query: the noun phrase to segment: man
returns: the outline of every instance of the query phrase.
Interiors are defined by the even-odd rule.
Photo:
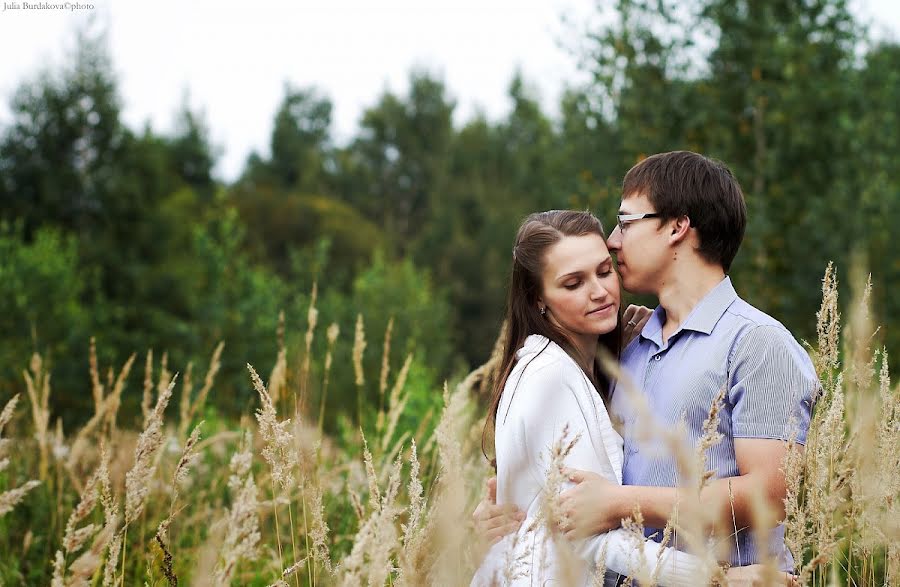
[[[624,451],[623,486],[614,486],[593,473],[573,471],[570,478],[578,484],[562,494],[562,504],[569,517],[565,535],[575,538],[608,531],[639,507],[649,536],[660,532],[686,492],[678,489],[679,470],[672,452],[644,447],[637,439],[637,426],[674,427],[682,423],[693,445],[703,436],[702,427],[718,394],[725,390],[717,428],[723,439],[707,451],[707,466],[714,476],[699,497],[721,526],[732,528],[730,562],[734,566],[751,565],[773,555],[782,571],[792,570],[794,560],[785,545],[782,525],[768,531],[768,544],[756,544],[751,529],[757,495],[782,519],[784,514],[785,481],[782,467],[788,440],[804,445],[818,383],[812,363],[803,349],[781,324],[738,297],[727,274],[740,245],[746,224],[746,208],[741,188],[726,165],[688,151],[656,154],[638,163],[625,176],[617,226],[608,238],[608,248],[616,256],[623,285],[629,292],[655,295],[660,303],[640,333],[622,352],[622,369],[646,396],[655,422],[636,422],[636,410],[620,382],[613,395],[610,411],[623,422]],[[484,501],[473,515],[480,532],[491,540],[515,526],[517,512],[505,511]]]

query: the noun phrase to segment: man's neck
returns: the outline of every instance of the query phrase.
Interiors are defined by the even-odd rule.
[[[658,292],[658,298],[661,306],[665,312],[665,320],[662,333],[664,344],[673,333],[677,331],[691,312],[702,299],[724,279],[725,274],[721,266],[705,264],[687,265],[676,266]]]

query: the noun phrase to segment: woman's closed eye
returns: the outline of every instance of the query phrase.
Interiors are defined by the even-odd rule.
[[[578,288],[581,284],[582,283],[579,279],[579,281],[571,283],[564,284],[564,288],[568,290],[574,290]]]

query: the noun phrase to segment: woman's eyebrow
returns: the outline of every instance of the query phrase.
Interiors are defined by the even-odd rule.
[[[557,280],[562,280],[569,277],[582,275],[585,271],[580,270],[574,271],[557,277]],[[608,255],[596,265],[601,266],[608,263],[611,263],[612,260],[610,255]]]

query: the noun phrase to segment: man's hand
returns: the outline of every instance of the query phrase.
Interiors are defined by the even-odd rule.
[[[780,586],[794,587],[798,585],[796,578],[790,574],[777,571],[760,564],[729,568],[726,572],[727,583],[729,587],[769,587]]]
[[[620,486],[607,480],[596,473],[571,469],[566,469],[565,473],[569,480],[577,484],[560,495],[560,505],[562,509],[564,520],[562,529],[569,540],[576,540],[599,534],[620,526],[621,518],[617,505],[621,500],[617,491]]]
[[[513,504],[496,505],[496,478],[492,477],[486,481],[486,494],[475,510],[472,515],[476,533],[482,542],[492,545],[498,542],[505,536],[518,530],[526,515]]]
[[[631,304],[624,311],[622,318],[622,328],[623,348],[629,344],[643,329],[653,312],[652,310],[644,306],[639,306]]]

